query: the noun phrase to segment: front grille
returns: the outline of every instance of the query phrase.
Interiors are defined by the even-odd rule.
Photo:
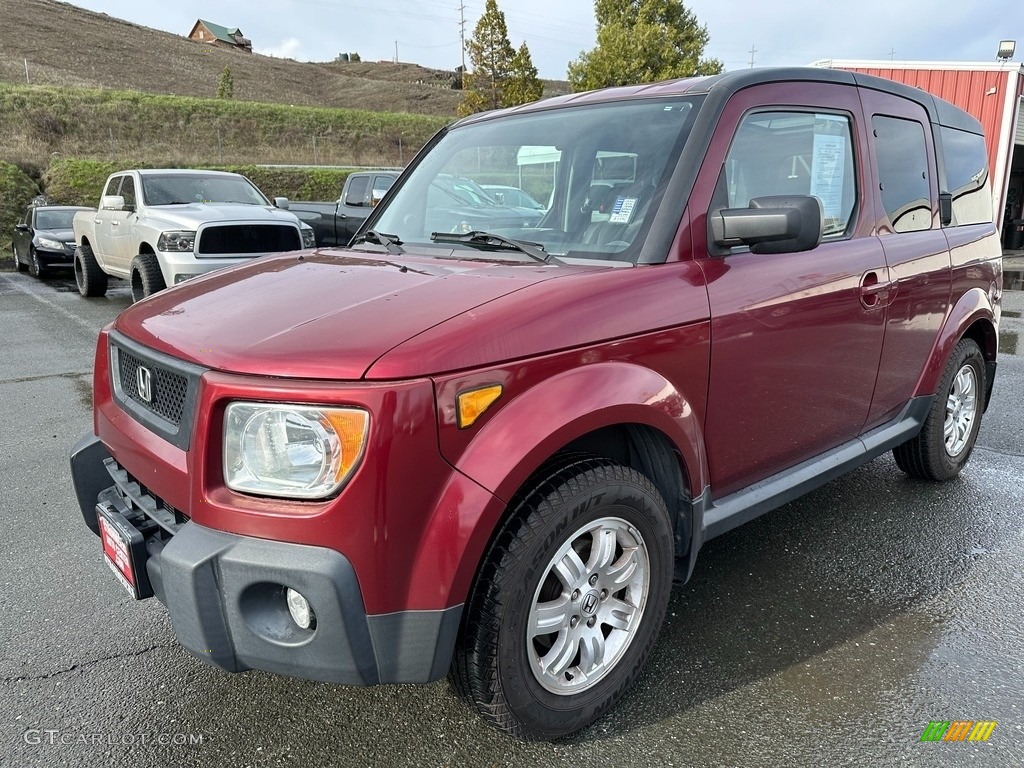
[[[205,369],[144,347],[113,330],[110,335],[110,381],[115,402],[134,419],[181,450],[189,449],[200,379]],[[143,389],[148,386],[148,395]]]
[[[196,254],[205,255],[259,254],[298,250],[302,247],[301,239],[298,228],[288,225],[261,224],[257,225],[238,225],[210,226],[202,229]]]
[[[119,377],[122,391],[136,403],[170,422],[176,427],[180,426],[188,387],[187,377],[148,362],[144,363],[130,352],[120,349],[118,356]],[[143,397],[139,390],[139,371],[143,366],[149,371],[150,381],[150,396],[148,400]]]

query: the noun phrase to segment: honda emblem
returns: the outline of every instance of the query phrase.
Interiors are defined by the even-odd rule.
[[[137,373],[137,377],[138,393],[141,400],[147,403],[152,402],[152,377],[151,372],[146,366],[139,366]]]

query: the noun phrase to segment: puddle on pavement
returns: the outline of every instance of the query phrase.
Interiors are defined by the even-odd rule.
[[[1019,291],[1024,290],[1024,270],[1003,270],[1003,289]]]

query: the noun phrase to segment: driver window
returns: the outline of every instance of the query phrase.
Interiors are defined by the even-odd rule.
[[[103,196],[114,196],[119,194],[119,187],[124,177],[122,176],[116,176],[109,179]]]
[[[346,193],[345,197],[344,204],[350,206],[364,206],[366,201],[366,195],[370,179],[364,175],[353,179]]]
[[[120,194],[123,198],[126,209],[128,208],[135,209],[136,205],[136,199],[134,179],[130,176],[124,176],[121,185]]]
[[[735,136],[723,169],[728,208],[747,208],[754,197],[808,195],[820,198],[825,216],[824,237],[842,235],[848,229],[856,203],[856,184],[850,120],[845,115],[816,113],[775,111],[749,114],[745,116]]]

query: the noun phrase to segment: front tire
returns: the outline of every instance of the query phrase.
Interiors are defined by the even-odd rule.
[[[920,433],[914,438],[896,447],[893,452],[898,467],[912,477],[937,481],[949,480],[959,474],[970,458],[980,427],[986,389],[985,360],[976,342],[969,338],[963,338],[955,347],[948,360],[933,404]]]
[[[147,252],[136,256],[132,261],[130,278],[133,303],[141,300],[150,296],[166,287],[156,256]]]
[[[537,484],[525,497],[493,542],[470,596],[451,671],[452,686],[493,726],[527,740],[554,739],[581,729],[609,711],[639,672],[657,639],[671,589],[674,558],[672,525],[666,504],[650,480],[635,470],[602,459],[575,459]]]
[[[37,279],[41,279],[46,274],[46,267],[40,259],[37,250],[33,247],[31,247],[29,253],[29,264],[28,269],[31,276]]]
[[[76,248],[74,258],[74,269],[76,284],[80,293],[84,297],[103,297],[108,289],[108,276],[101,268],[95,258],[90,246],[84,244]]]

